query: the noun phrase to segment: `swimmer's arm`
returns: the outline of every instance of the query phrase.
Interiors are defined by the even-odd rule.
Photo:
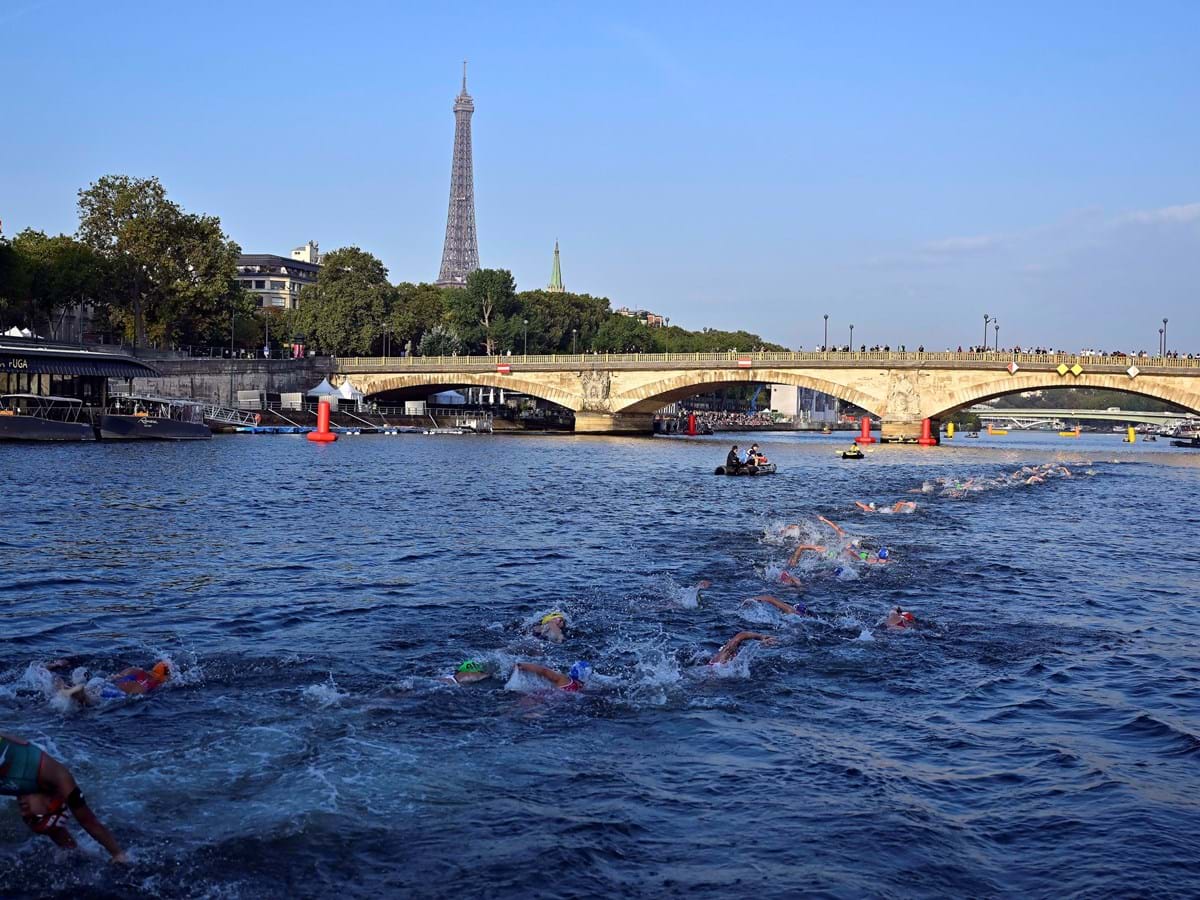
[[[819,545],[803,544],[796,547],[788,562],[788,567],[795,566],[805,551],[812,551],[820,553],[825,551],[826,547]]]
[[[119,862],[127,862],[127,857],[111,833],[99,820],[82,798],[72,805],[69,799],[78,789],[77,783],[65,766],[47,755],[43,756],[41,780],[54,791],[56,795],[67,799],[72,814],[83,829],[109,852],[113,860]]]
[[[796,610],[793,606],[770,595],[761,595],[751,599],[771,605],[786,614],[795,614]]]
[[[561,687],[571,682],[571,679],[551,668],[532,663],[520,662],[516,664],[516,668],[543,678],[551,682],[557,687]]]
[[[845,536],[845,531],[839,526],[823,516],[818,516],[819,520],[830,527],[840,536]]]

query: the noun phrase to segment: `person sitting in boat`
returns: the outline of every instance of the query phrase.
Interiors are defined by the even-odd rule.
[[[727,472],[736,472],[743,467],[743,462],[740,457],[738,445],[734,444],[731,449],[727,457],[725,464],[725,468]]]
[[[759,466],[767,464],[768,460],[766,456],[761,452],[757,444],[753,443],[750,448],[747,455],[747,461],[749,464]]]

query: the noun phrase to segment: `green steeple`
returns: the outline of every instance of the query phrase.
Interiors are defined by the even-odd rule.
[[[548,292],[565,292],[562,280],[560,264],[559,247],[557,239],[555,243],[552,273],[550,283],[548,287]]]

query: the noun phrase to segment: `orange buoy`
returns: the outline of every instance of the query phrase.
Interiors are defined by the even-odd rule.
[[[687,434],[690,436],[696,436],[698,432],[697,430],[696,417],[694,413],[689,413],[687,421]]]
[[[922,446],[933,446],[937,444],[937,440],[932,435],[932,424],[929,418],[922,419],[922,429],[920,438],[918,440],[918,444]]]
[[[337,434],[330,431],[330,405],[328,400],[321,399],[318,406],[318,418],[317,431],[307,433],[307,439],[312,442],[325,443],[337,441]]]
[[[861,428],[859,437],[855,440],[857,444],[870,444],[876,441],[871,435],[871,425],[869,416],[863,416],[861,419],[860,428]]]

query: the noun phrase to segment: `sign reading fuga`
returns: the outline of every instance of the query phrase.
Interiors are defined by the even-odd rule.
[[[16,371],[18,372],[29,371],[29,363],[27,359],[23,357],[0,357],[0,371]]]

